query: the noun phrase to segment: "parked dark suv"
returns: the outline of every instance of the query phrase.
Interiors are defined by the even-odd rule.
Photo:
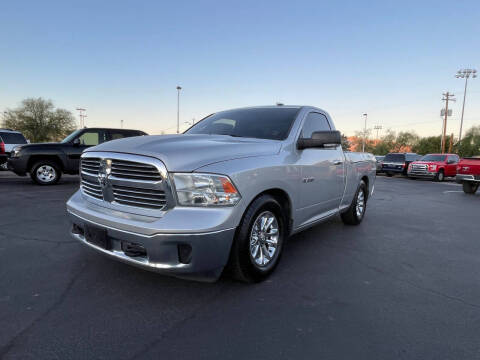
[[[383,160],[381,172],[385,173],[389,178],[395,174],[400,174],[407,175],[408,165],[412,162],[418,160],[422,156],[415,153],[388,153]]]
[[[147,135],[146,133],[138,130],[95,128],[84,128],[74,132],[58,143],[38,143],[14,147],[8,160],[8,168],[19,176],[24,176],[29,173],[33,181],[41,185],[51,185],[57,183],[61,177],[62,173],[69,174],[78,174],[80,156],[86,148],[108,141],[127,137]]]

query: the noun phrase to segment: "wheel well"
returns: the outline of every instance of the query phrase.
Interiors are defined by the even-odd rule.
[[[47,160],[55,162],[63,172],[63,167],[62,163],[58,157],[54,155],[34,155],[29,158],[29,159],[27,167],[27,170],[30,171],[31,167],[37,162],[41,160]]]
[[[360,179],[365,183],[367,189],[367,193],[366,196],[368,200],[369,191],[370,193],[369,188],[369,181],[368,176],[364,176]]]
[[[274,197],[280,204],[285,213],[287,229],[287,234],[289,234],[292,228],[293,224],[292,207],[290,198],[286,192],[281,189],[275,188],[273,189],[269,189],[264,191],[256,196],[252,201],[252,202],[257,198],[263,195],[270,195]]]

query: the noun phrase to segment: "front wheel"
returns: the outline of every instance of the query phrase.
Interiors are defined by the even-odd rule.
[[[367,187],[364,181],[361,181],[353,200],[349,208],[345,212],[341,213],[341,217],[343,222],[347,225],[357,225],[361,223],[364,217],[366,209],[367,201]]]
[[[59,166],[55,162],[47,160],[42,160],[44,161],[39,161],[32,166],[30,170],[30,176],[34,182],[40,185],[52,185],[57,183],[60,179],[62,174]]]
[[[269,195],[262,195],[253,201],[246,211],[244,216],[238,229],[232,246],[230,264],[234,278],[244,282],[258,282],[263,280],[271,274],[279,262],[283,248],[283,244],[286,236],[286,223],[285,216],[279,203],[275,198]]]
[[[440,182],[444,181],[445,177],[444,172],[443,170],[440,170],[436,175],[434,180],[438,182]]]
[[[463,189],[464,193],[469,194],[475,194],[479,186],[479,184],[478,183],[468,182],[463,182]]]

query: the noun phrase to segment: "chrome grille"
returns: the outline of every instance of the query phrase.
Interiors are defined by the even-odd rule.
[[[427,174],[428,172],[428,165],[424,164],[412,164],[409,173],[412,174],[420,174],[418,175]]]
[[[156,167],[148,164],[122,160],[112,159],[112,164],[111,175],[117,178],[138,180],[145,181],[161,181],[162,179],[161,175]]]
[[[114,201],[123,204],[138,207],[157,209],[161,209],[166,206],[166,201],[165,192],[156,190],[134,187],[127,186],[113,185]]]
[[[81,172],[89,174],[96,176],[98,173],[100,165],[100,159],[98,158],[82,158],[81,161]]]
[[[88,180],[82,176],[81,181],[81,187],[84,193],[85,193],[90,196],[94,197],[98,199],[103,199],[103,194],[102,189],[98,181],[92,181]]]
[[[81,188],[84,196],[93,200],[100,201],[105,207],[120,211],[126,211],[148,216],[163,216],[163,212],[175,203],[173,197],[165,166],[160,160],[148,156],[103,152],[85,152],[81,158]]]

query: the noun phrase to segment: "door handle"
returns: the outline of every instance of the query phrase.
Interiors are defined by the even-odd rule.
[[[333,163],[335,165],[340,165],[344,162],[341,160],[334,160]]]

